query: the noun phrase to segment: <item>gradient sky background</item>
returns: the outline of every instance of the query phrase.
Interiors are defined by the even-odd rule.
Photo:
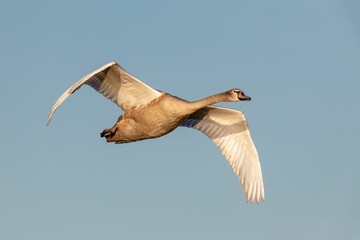
[[[360,49],[360,2],[356,0],[338,0],[210,1],[7,1],[0,4],[1,121],[0,156],[0,239],[54,240],[73,239],[353,239],[360,239]],[[204,135],[194,130],[182,128],[162,138],[123,145],[107,144],[98,135],[104,128],[112,126],[122,110],[89,87],[84,87],[65,102],[57,111],[50,126],[46,127],[46,118],[53,103],[68,87],[85,75],[110,61],[116,61],[131,73],[153,87],[189,100],[194,100],[235,87],[242,88],[252,98],[252,102],[219,104],[245,111],[253,138],[259,152],[264,177],[266,197],[265,203],[257,205],[246,204],[241,185],[216,146]]]

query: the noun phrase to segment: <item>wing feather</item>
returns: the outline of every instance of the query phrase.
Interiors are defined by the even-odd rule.
[[[264,201],[265,196],[261,167],[257,151],[251,137],[245,116],[241,111],[213,106],[208,106],[196,112],[183,122],[181,126],[193,128],[202,132],[206,135],[216,144],[231,166],[234,172],[238,177],[243,187],[246,197],[246,201],[255,202]]]
[[[83,85],[89,85],[104,96],[112,101],[125,111],[130,108],[134,108],[145,105],[161,95],[162,93],[150,87],[127,72],[115,62],[111,62],[85,76],[73,85],[62,94],[53,105],[48,117],[47,125],[49,124],[54,113],[60,104]]]

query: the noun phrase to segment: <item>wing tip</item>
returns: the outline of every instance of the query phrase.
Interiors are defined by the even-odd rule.
[[[264,183],[260,182],[254,184],[252,183],[246,183],[243,185],[244,193],[244,194],[246,198],[246,203],[250,203],[252,204],[256,202],[257,206],[260,202],[264,203],[265,201],[265,195],[264,191],[263,184]]]
[[[52,115],[53,114],[49,114],[46,124],[47,128],[49,126],[51,121]]]
[[[96,73],[102,71],[107,68],[111,67],[115,65],[119,66],[117,62],[113,61],[110,62],[104,65],[98,69],[89,74],[82,78],[76,83],[74,84],[65,91],[57,100],[52,107],[47,120],[46,126],[49,126],[53,115],[57,108],[65,99],[76,91],[83,85],[84,81],[87,77]]]

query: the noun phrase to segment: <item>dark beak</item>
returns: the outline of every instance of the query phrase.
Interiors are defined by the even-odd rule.
[[[248,96],[244,94],[239,93],[241,94],[238,95],[239,100],[244,101],[251,101],[251,97]]]

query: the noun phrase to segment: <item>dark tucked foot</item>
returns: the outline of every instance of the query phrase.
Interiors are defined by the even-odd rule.
[[[104,131],[100,133],[101,138],[102,137],[109,138],[115,135],[116,130],[115,128],[115,132],[113,129],[104,129],[106,130],[102,130]]]

